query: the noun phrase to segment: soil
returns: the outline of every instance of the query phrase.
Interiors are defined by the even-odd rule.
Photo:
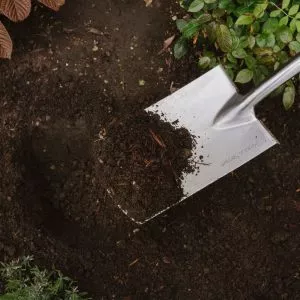
[[[184,194],[181,183],[183,173],[193,172],[193,168],[190,164],[189,159],[192,155],[193,145],[193,138],[187,129],[183,128],[175,128],[176,124],[172,124],[162,121],[158,115],[149,114],[144,111],[141,111],[122,118],[113,120],[106,128],[100,131],[97,145],[99,166],[100,171],[99,180],[105,183],[106,189],[111,197],[120,208],[134,221],[141,223],[180,201]]]
[[[300,299],[300,150],[300,109],[298,100],[289,112],[284,111],[279,99],[267,99],[257,110],[258,116],[279,140],[280,144],[187,200],[166,214],[139,227],[121,212],[107,192],[105,185],[98,181],[99,162],[95,161],[93,150],[100,131],[115,119],[143,109],[170,94],[170,89],[179,88],[199,75],[193,56],[179,62],[173,60],[169,52],[158,54],[163,47],[163,41],[177,31],[171,18],[182,13],[176,2],[153,0],[153,5],[147,8],[142,0],[111,0],[107,1],[69,0],[58,14],[36,5],[29,19],[19,24],[5,23],[14,40],[14,53],[12,61],[0,61],[0,259],[6,261],[23,254],[33,254],[40,267],[56,267],[78,282],[79,287],[95,299]],[[139,81],[144,79],[145,85],[141,86]]]

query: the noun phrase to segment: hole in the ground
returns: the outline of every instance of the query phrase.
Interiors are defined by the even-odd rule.
[[[19,150],[20,154],[19,160],[22,165],[22,181],[19,187],[19,198],[23,205],[29,219],[37,225],[58,237],[63,239],[67,238],[69,242],[73,243],[75,238],[74,232],[80,227],[81,222],[93,217],[93,213],[97,212],[97,201],[91,201],[96,190],[95,179],[93,175],[93,162],[91,154],[91,142],[84,120],[80,120],[73,122],[65,120],[61,120],[54,122],[49,121],[35,128],[24,137]]]

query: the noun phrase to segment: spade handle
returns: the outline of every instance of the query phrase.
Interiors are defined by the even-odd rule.
[[[245,97],[243,101],[239,106],[239,111],[241,112],[247,109],[251,109],[257,104],[261,101],[272,92],[287,81],[299,73],[300,73],[300,56],[298,56],[283,67],[271,77],[265,81],[247,95]]]

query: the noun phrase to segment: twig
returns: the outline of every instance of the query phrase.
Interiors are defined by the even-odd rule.
[[[273,2],[270,2],[270,4],[274,6],[279,10],[285,14],[285,15],[290,17],[283,9],[278,6]]]
[[[156,135],[150,128],[149,130],[153,138],[162,148],[166,148],[166,146],[164,142],[163,141],[160,136]]]

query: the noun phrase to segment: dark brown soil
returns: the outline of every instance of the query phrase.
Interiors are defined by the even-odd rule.
[[[113,120],[107,127],[100,130],[96,156],[98,157],[100,174],[99,180],[105,183],[106,189],[110,196],[126,215],[136,222],[142,223],[157,214],[161,211],[178,202],[184,195],[181,185],[181,181],[183,172],[187,173],[193,170],[189,163],[193,148],[193,138],[186,128],[176,128],[174,124],[163,122],[158,115],[150,115],[143,111],[141,111],[122,118]]]
[[[147,8],[142,0],[70,0],[58,15],[36,6],[27,22],[6,25],[14,39],[15,50],[12,62],[0,61],[0,258],[4,261],[23,254],[33,254],[40,266],[59,268],[78,282],[81,290],[85,290],[96,299],[300,299],[300,150],[300,109],[298,99],[291,111],[285,113],[279,100],[269,99],[258,110],[258,116],[282,143],[189,199],[163,216],[139,228],[118,209],[98,179],[99,162],[94,159],[93,151],[99,132],[115,119],[145,108],[170,93],[170,86],[178,88],[198,76],[192,57],[176,63],[168,52],[158,56],[165,39],[173,35],[176,30],[171,18],[180,10],[175,2],[153,0],[153,6]],[[145,86],[139,86],[139,80],[145,80]]]

